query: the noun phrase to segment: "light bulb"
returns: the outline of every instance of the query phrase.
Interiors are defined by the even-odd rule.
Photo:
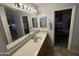
[[[30,7],[28,7],[28,12],[30,9]]]
[[[32,7],[30,11],[32,12],[33,11]]]
[[[19,3],[20,6],[22,6],[22,3]]]
[[[37,13],[37,11],[35,10],[33,10],[33,13]]]
[[[24,5],[24,9],[26,10],[27,6]]]
[[[20,7],[21,9],[22,7],[22,3],[19,3]]]

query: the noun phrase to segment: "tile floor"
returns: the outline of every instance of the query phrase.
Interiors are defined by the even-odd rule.
[[[48,48],[46,52],[46,56],[79,56],[79,53],[77,53],[69,51],[65,48],[57,47],[53,47],[55,48]]]

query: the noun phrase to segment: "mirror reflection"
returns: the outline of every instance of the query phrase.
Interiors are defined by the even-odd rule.
[[[42,28],[46,28],[47,26],[47,17],[45,15],[44,17],[40,17],[40,27]]]
[[[28,21],[28,17],[25,12],[19,11],[17,11],[13,9],[6,7],[5,8],[6,19],[7,21],[9,30],[11,35],[12,41],[14,41],[29,33],[29,28]]]
[[[27,16],[24,16],[22,17],[24,29],[25,34],[28,34],[29,32],[28,20]]]
[[[37,18],[32,18],[32,23],[34,28],[37,28],[38,26]]]

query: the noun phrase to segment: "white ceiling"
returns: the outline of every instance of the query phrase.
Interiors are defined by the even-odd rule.
[[[34,5],[36,5],[38,7],[44,6],[50,4],[48,3],[34,3]]]

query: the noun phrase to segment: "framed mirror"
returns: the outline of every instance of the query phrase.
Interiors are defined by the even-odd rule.
[[[33,28],[37,28],[38,26],[37,18],[32,18],[32,22]]]
[[[14,53],[17,49],[19,49],[25,42],[29,40],[25,38],[28,38],[28,33],[29,33],[28,17],[27,17],[28,15],[24,12],[23,11],[20,11],[20,10],[16,12],[16,10],[13,10],[12,8],[8,8],[8,7],[6,7],[4,8],[3,12],[5,12],[5,13],[3,13],[4,16],[1,16],[2,19],[1,20],[4,21],[2,22],[2,25],[5,25],[5,26],[3,26],[5,30],[5,32],[4,33],[6,33],[5,36],[7,36],[5,37],[6,39],[3,39],[7,41],[4,41],[4,44],[6,42],[6,44],[4,45],[4,47],[7,47],[5,48],[5,51],[3,51],[3,54],[6,51],[6,53]],[[8,42],[8,41],[10,41]],[[26,34],[27,34],[27,35]],[[7,37],[7,38],[6,37]],[[10,43],[9,43],[10,42]]]
[[[43,28],[47,28],[47,17],[45,16],[41,17],[40,18],[40,27]]]
[[[29,33],[28,17],[27,17],[28,15],[25,12],[19,11],[16,12],[16,10],[13,10],[12,8],[5,7],[4,10],[5,11],[5,16],[6,16],[6,22],[8,24],[8,28],[9,29],[8,32],[10,32],[9,36],[11,36],[11,38],[9,39],[9,41],[12,40],[12,42],[22,37],[25,35]],[[13,38],[11,39],[11,38]],[[8,34],[7,35],[8,35]],[[8,44],[9,44],[9,43]]]

